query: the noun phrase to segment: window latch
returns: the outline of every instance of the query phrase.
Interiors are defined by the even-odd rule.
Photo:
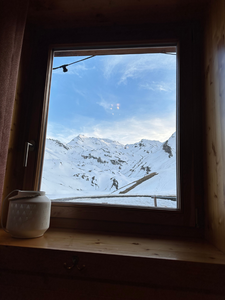
[[[23,166],[26,167],[27,167],[27,163],[28,159],[29,151],[33,151],[35,147],[35,143],[32,139],[32,141],[28,142],[25,143],[25,147],[24,158]]]

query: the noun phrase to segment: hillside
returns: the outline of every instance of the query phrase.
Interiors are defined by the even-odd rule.
[[[176,134],[174,133],[168,140],[163,143],[144,139],[137,143],[133,144],[122,145],[118,142],[107,139],[101,139],[79,135],[67,144],[51,139],[47,139],[45,151],[42,181],[41,189],[45,191],[52,199],[56,198],[65,197],[115,194],[140,195],[176,195]]]

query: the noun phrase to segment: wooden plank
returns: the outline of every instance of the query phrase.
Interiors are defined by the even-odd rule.
[[[188,237],[202,238],[204,232],[202,228],[198,228],[177,226],[169,226],[153,224],[146,224],[125,222],[117,222],[119,221],[114,222],[94,220],[80,219],[56,218],[51,218],[51,228],[57,228],[70,229],[92,231],[101,231],[104,229],[105,232],[113,233],[134,234],[157,235],[161,236]]]
[[[45,249],[55,249],[59,250],[98,253],[127,256],[169,260],[184,261],[213,264],[220,264],[225,265],[225,255],[207,242],[201,239],[186,239],[180,238],[148,236],[144,237],[120,234],[108,234],[101,232],[88,232],[64,229],[49,229],[43,237],[34,239],[16,239],[11,237],[2,230],[0,230],[0,246],[10,246]]]
[[[2,299],[7,300],[17,299],[18,300],[60,300],[64,299],[95,300],[122,300],[126,299],[133,300],[147,300],[151,299],[158,300],[170,299],[177,300],[200,300],[224,300],[223,292],[207,289],[209,290],[196,290],[186,287],[187,288],[171,287],[162,286],[161,281],[156,285],[152,286],[132,285],[121,283],[87,280],[80,280],[72,278],[64,278],[49,276],[42,274],[11,273],[4,271],[6,272],[1,272],[3,279],[0,283],[0,287]],[[210,287],[214,286],[211,282]]]
[[[97,220],[101,220],[119,222],[129,222],[151,224],[159,224],[182,225],[183,214],[178,210],[162,208],[157,208],[157,209],[149,207],[150,208],[123,206],[107,205],[84,203],[60,202],[56,202],[52,204],[51,213],[51,218],[61,218]]]
[[[224,133],[225,119],[225,83],[224,79],[225,73],[225,42],[224,38],[225,32],[225,3],[221,0],[217,1],[212,1],[205,24],[205,72],[204,76],[205,80],[205,100],[206,102],[205,117],[206,122],[205,127],[205,175],[205,194],[206,228],[206,237],[221,250],[225,251],[225,170],[225,137]]]
[[[120,24],[155,23],[175,22],[199,19],[203,16],[208,0],[181,0],[154,0],[130,1],[126,0],[122,1],[118,0],[108,1],[99,0],[92,2],[89,0],[84,3],[83,1],[76,1],[76,4],[72,1],[66,1],[56,0],[53,2],[47,2],[44,0],[36,0],[31,2],[28,19],[31,24],[39,25],[45,28],[70,28],[111,25]]]
[[[224,279],[225,273],[225,255],[205,241],[175,239],[171,240],[148,238],[136,238],[132,236],[118,236],[70,231],[66,232],[61,230],[49,233],[42,238],[23,240],[8,238],[8,246],[0,245],[0,255],[1,277],[0,287],[1,292],[20,288],[20,292],[25,290],[29,293],[36,290],[48,292],[49,298],[57,290],[60,296],[64,290],[65,295],[73,291],[89,299],[89,292],[94,293],[94,297],[101,293],[103,300],[108,294],[109,290],[118,288],[120,292],[115,299],[124,299],[124,294],[133,292],[135,296],[128,299],[139,299],[143,295],[150,297],[155,295],[160,299],[167,299],[171,291],[177,292],[173,295],[189,295],[193,300],[192,295],[201,299],[207,299],[207,295],[214,295],[220,299],[225,293]],[[64,267],[64,263],[71,266],[73,255],[79,258],[78,266],[85,265],[85,269],[81,272],[75,267],[69,271]],[[146,250],[146,246],[150,247],[148,251],[153,252],[148,255],[141,253]],[[5,234],[0,233],[0,237],[6,238]],[[82,244],[87,250],[81,250]],[[162,255],[162,251],[166,253],[166,257]],[[113,299],[116,295],[112,291]],[[55,250],[60,245],[61,249]],[[159,291],[165,292],[160,295]],[[10,246],[9,241],[13,241]],[[12,244],[17,242],[17,246]],[[128,250],[133,248],[137,250]]]

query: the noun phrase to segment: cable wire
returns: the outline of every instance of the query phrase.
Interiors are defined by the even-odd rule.
[[[65,67],[72,65],[72,64],[76,64],[77,63],[91,58],[95,56],[96,55],[91,55],[93,56],[90,56],[86,58],[80,60],[67,64],[62,65],[58,67],[53,68],[53,70],[60,69],[58,68],[63,68],[63,72],[67,72],[69,70]]]

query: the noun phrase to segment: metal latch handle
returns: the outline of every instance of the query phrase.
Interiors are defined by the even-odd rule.
[[[24,160],[23,166],[26,167],[27,167],[27,163],[28,159],[29,151],[33,151],[35,146],[35,142],[33,141],[29,141],[31,142],[26,142],[25,145]]]

